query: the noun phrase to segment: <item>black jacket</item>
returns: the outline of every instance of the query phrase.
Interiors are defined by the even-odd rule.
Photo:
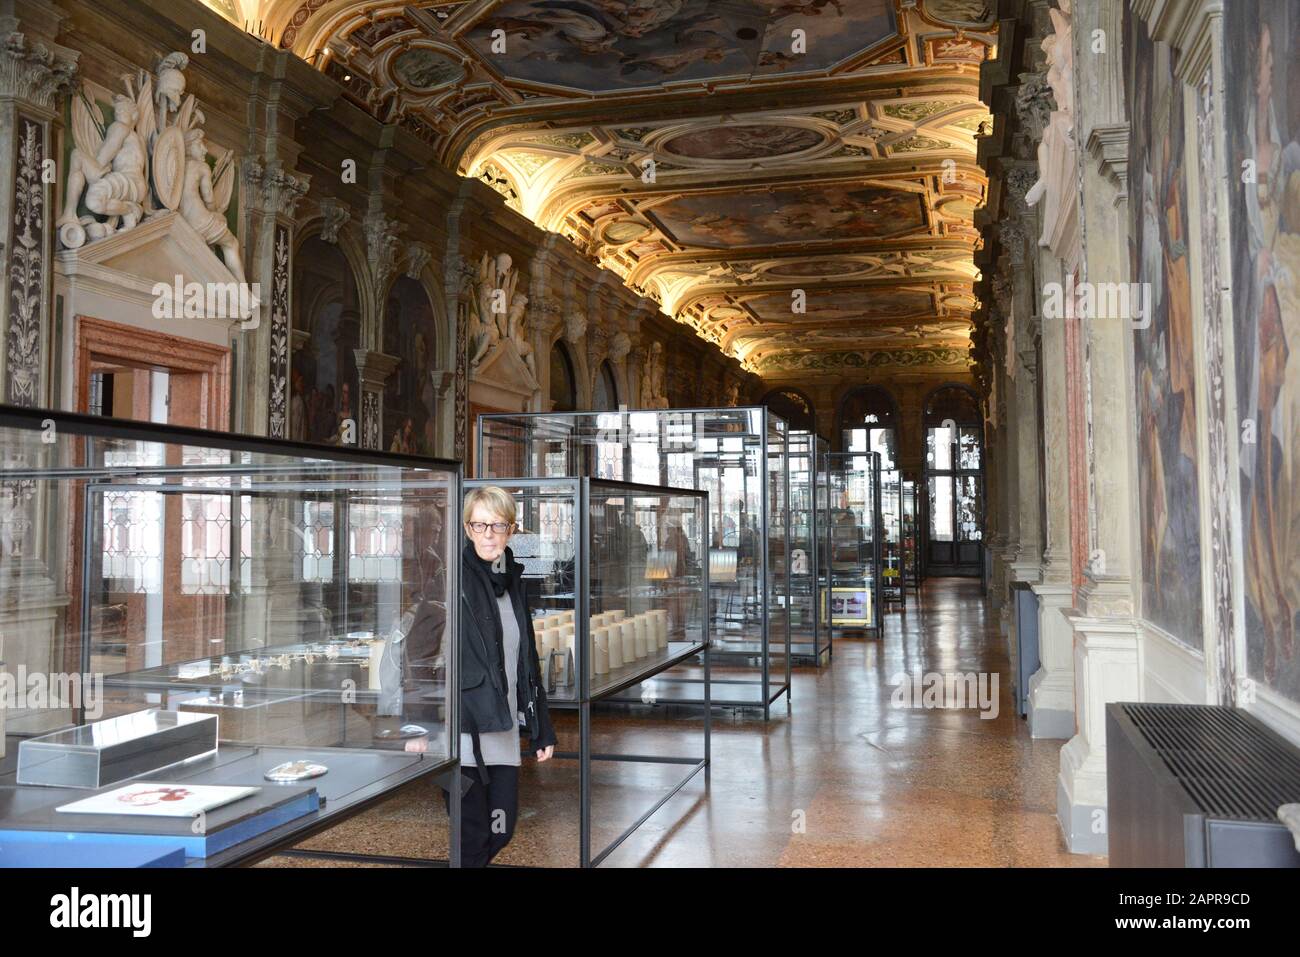
[[[517,715],[510,713],[499,608],[489,579],[474,551],[473,543],[466,542],[463,554],[460,652],[461,726],[474,740],[474,762],[485,777],[478,741],[479,733],[506,731],[518,728]],[[519,653],[515,666],[518,710],[523,713],[532,749],[539,750],[555,744],[557,740],[551,722],[535,644],[535,638],[522,580],[523,565],[515,561],[509,548],[505,552],[509,576],[507,591],[511,598],[520,634]]]

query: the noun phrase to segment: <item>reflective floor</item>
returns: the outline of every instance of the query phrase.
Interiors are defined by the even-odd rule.
[[[1031,741],[1025,721],[1013,715],[1007,646],[974,581],[945,579],[930,582],[905,613],[887,614],[883,639],[836,637],[832,666],[795,668],[792,713],[779,701],[768,725],[752,712],[714,713],[711,778],[699,774],[609,856],[605,866],[1097,866],[1106,859],[1067,854],[1055,818],[1059,741]],[[576,866],[578,841],[577,762],[557,760],[542,766],[526,761],[521,780],[521,819],[515,839],[496,862],[515,865]],[[304,844],[304,848],[411,857],[445,857],[445,817],[435,784],[421,783],[374,809]],[[593,852],[597,852],[661,797],[682,774],[680,766],[600,764],[593,773]],[[597,750],[661,754],[697,754],[702,724],[697,714],[641,711],[601,713],[593,722]],[[933,674],[983,674],[986,692],[997,675],[996,709],[991,694],[979,700],[974,679],[965,707],[935,707],[944,696],[917,694],[914,701],[902,701],[897,685],[923,692]],[[261,866],[321,866],[331,861],[280,855]],[[575,720],[559,714],[562,747],[574,740]]]

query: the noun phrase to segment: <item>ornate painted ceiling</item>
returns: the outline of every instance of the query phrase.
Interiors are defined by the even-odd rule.
[[[402,124],[434,146],[448,166],[486,181],[535,224],[568,237],[586,254],[754,371],[828,373],[895,349],[965,355],[974,307],[974,210],[984,201],[987,182],[975,162],[977,137],[989,131],[992,118],[978,96],[978,64],[995,55],[996,24],[985,0],[474,0],[408,4],[342,0],[266,0],[258,12],[276,39],[342,83],[351,98],[383,120]]]

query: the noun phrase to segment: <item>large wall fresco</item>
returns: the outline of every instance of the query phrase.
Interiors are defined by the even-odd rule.
[[[423,287],[416,281],[404,276],[393,282],[387,301],[383,328],[385,353],[399,358],[399,364],[386,383],[383,416],[383,447],[391,451],[432,456],[436,454],[436,387],[433,379],[438,330],[431,302]]]
[[[1200,513],[1198,495],[1193,320],[1188,247],[1186,165],[1182,83],[1175,75],[1170,46],[1152,41],[1144,24],[1125,9],[1126,88],[1130,105],[1130,258],[1133,278],[1151,290],[1150,323],[1134,333],[1144,617],[1195,649],[1203,647]]]
[[[360,346],[360,317],[356,283],[346,258],[337,247],[313,236],[304,242],[294,259],[294,330],[306,332],[309,336],[294,350],[291,365],[290,404],[290,437],[297,440],[330,444],[343,444],[345,422],[359,423],[358,376],[354,351]],[[359,424],[353,430],[359,437]]]
[[[1296,701],[1300,701],[1300,658],[1296,654],[1297,616],[1300,612],[1300,62],[1286,53],[1300,28],[1300,0],[1240,0],[1224,7],[1225,48],[1234,53],[1226,58],[1226,113],[1232,247],[1233,316],[1238,410],[1242,423],[1239,462],[1243,532],[1246,654],[1248,676]]]

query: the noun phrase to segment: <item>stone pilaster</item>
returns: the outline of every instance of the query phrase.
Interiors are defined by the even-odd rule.
[[[383,422],[383,396],[386,383],[401,361],[398,357],[358,348],[354,353],[359,378],[360,398],[359,444],[364,448],[377,449],[382,448]]]

